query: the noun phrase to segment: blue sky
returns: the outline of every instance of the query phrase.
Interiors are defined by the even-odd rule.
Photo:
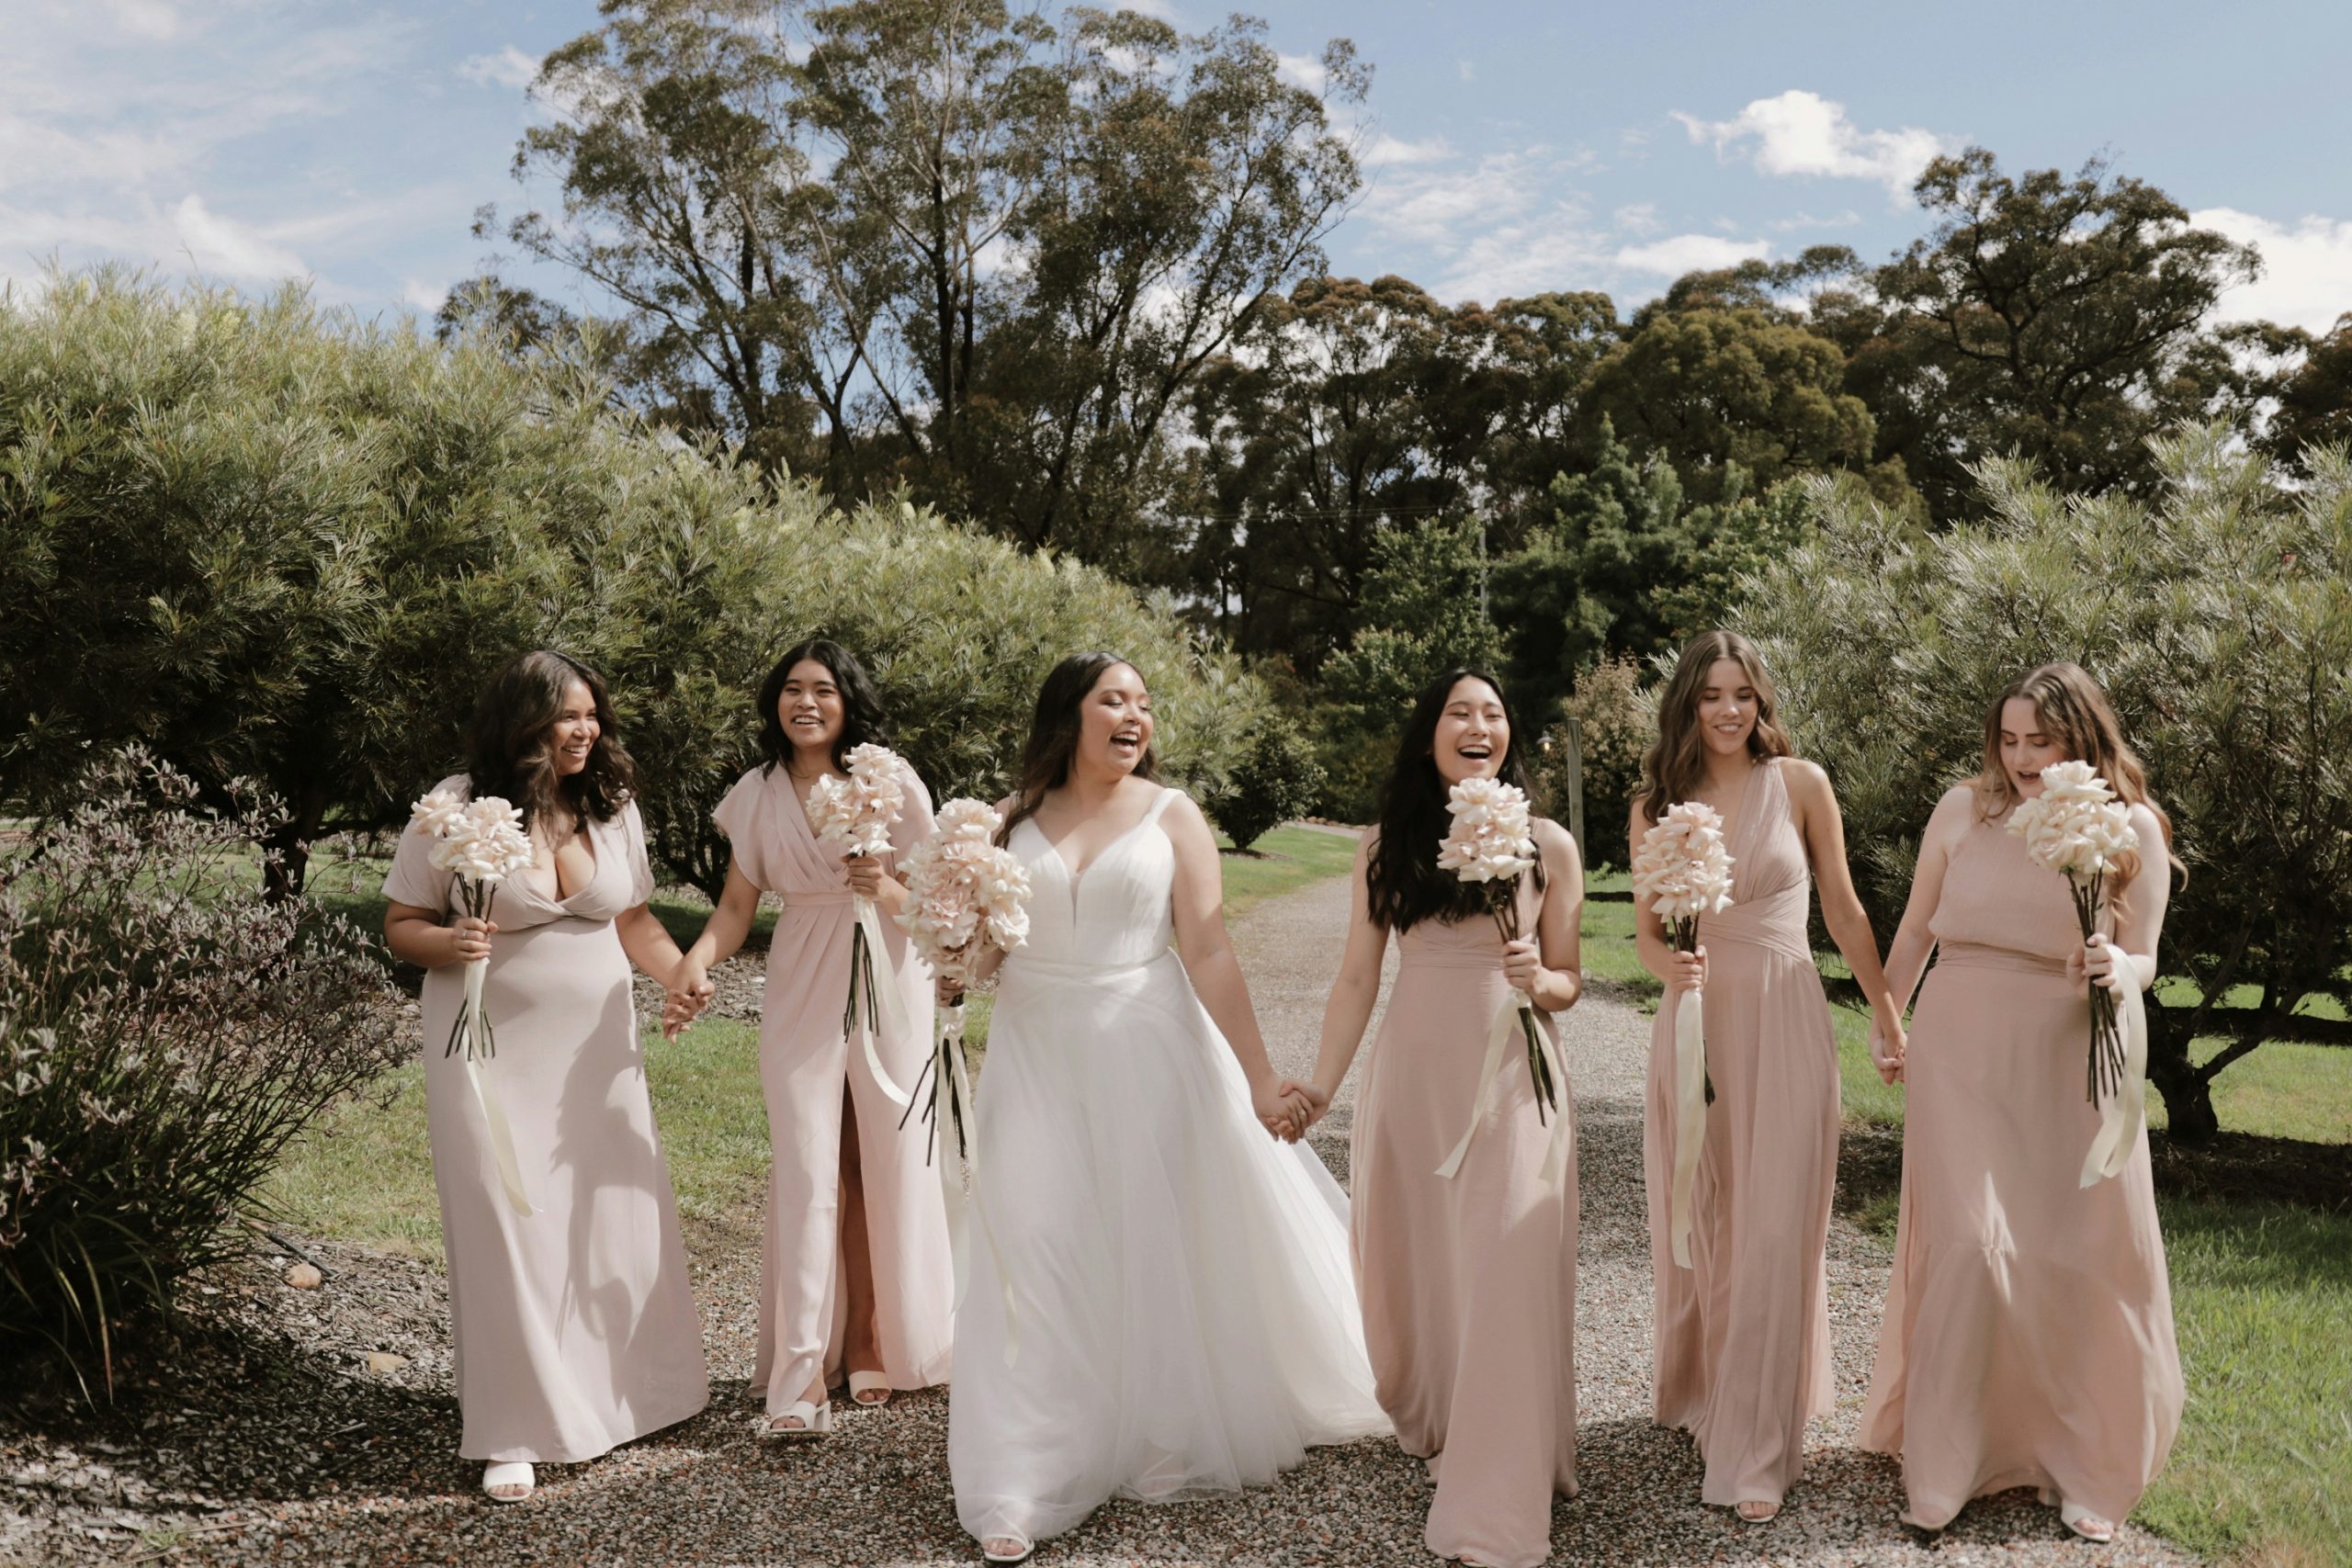
[[[1634,303],[1688,267],[1835,241],[1879,259],[1923,230],[1905,187],[1936,149],[1988,145],[2008,169],[2077,165],[2096,152],[2165,189],[2206,223],[2258,244],[2269,272],[2223,309],[2322,329],[2352,304],[2352,98],[2339,85],[2352,46],[2352,7],[2330,0],[2218,7],[2157,0],[2129,6],[2071,0],[1967,5],[1508,4],[1289,0],[1256,7],[1302,81],[1328,37],[1349,36],[1377,70],[1363,136],[1371,186],[1327,243],[1337,271],[1408,276],[1446,300],[1597,288]],[[451,283],[480,270],[486,247],[468,232],[477,205],[518,202],[508,160],[535,107],[523,91],[539,54],[595,24],[594,0],[496,5],[486,0],[0,0],[0,279],[34,284],[50,256],[74,266],[110,256],[246,288],[306,276],[320,299],[370,314],[434,307]],[[1146,7],[1197,29],[1227,8],[1191,0],[1150,0]]]

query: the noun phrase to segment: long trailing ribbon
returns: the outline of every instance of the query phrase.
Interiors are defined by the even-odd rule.
[[[1669,1195],[1669,1238],[1673,1262],[1680,1268],[1691,1269],[1690,1241],[1695,1179],[1706,1134],[1706,1074],[1701,992],[1691,989],[1675,994],[1674,1042],[1673,1157]]]
[[[2126,976],[2126,982],[2116,989],[2117,1022],[2123,1052],[2122,1076],[2117,1093],[2108,1098],[2100,1110],[2100,1125],[2086,1153],[2078,1185],[2085,1190],[2122,1172],[2135,1148],[2144,1122],[2145,1074],[2147,1038],[2143,1001],[2140,988]]]
[[[528,1218],[537,1213],[524,1189],[508,1120],[494,1087],[482,1077],[478,1053],[469,1043],[463,1055],[466,1078],[483,1117],[503,1194],[516,1215]],[[473,1042],[483,1042],[490,1038],[484,1010],[484,990],[489,960],[485,957],[467,962],[459,1026],[471,1032]]]
[[[902,1038],[910,1032],[910,1027],[884,939],[876,905],[868,898],[857,896],[854,900],[856,925],[863,934],[865,963],[853,968],[851,982],[853,992],[861,982],[867,986],[870,996],[879,1003],[879,1017],[892,1033]],[[876,1030],[858,1027],[867,1068],[885,1097],[893,1104],[905,1109],[910,1102],[910,1095],[898,1087],[882,1062],[877,1050]]]
[[[1513,988],[1493,1020],[1474,1096],[1469,1122],[1456,1145],[1434,1174],[1449,1180],[1458,1174],[1473,1139],[1485,1119],[1487,1105],[1506,1066],[1514,1041],[1523,1038],[1521,1014],[1533,1024],[1533,1001],[1527,992]],[[1555,1111],[1539,1179],[1548,1185],[1556,1182],[1565,1168],[1570,1111],[1565,1100]],[[1549,1035],[1536,1025],[1534,1036],[1555,1084],[1566,1084],[1566,1076]]]
[[[932,1097],[922,1119],[928,1122],[932,1151],[936,1154],[950,1241],[955,1306],[960,1311],[970,1282],[968,1235],[975,1214],[999,1279],[1006,1326],[1005,1363],[1016,1362],[1019,1346],[1015,1300],[1009,1273],[986,1211],[978,1201],[978,1156],[972,1083],[962,1044],[966,1014],[961,1001],[943,1010],[946,1016],[936,1032],[928,1071],[933,1082]]]

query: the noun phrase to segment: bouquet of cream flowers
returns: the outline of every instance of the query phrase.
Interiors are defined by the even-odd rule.
[[[450,790],[435,790],[413,804],[410,829],[435,840],[429,857],[432,866],[454,874],[456,897],[468,917],[489,920],[498,883],[536,863],[535,846],[523,827],[521,812],[504,799],[492,795],[466,801]],[[465,998],[445,1046],[445,1055],[494,1055],[494,1034],[481,1006],[488,959],[469,960],[467,968]]]
[[[2007,830],[2025,839],[2028,856],[2035,864],[2065,875],[2085,942],[2096,932],[2107,874],[2119,860],[2137,850],[2128,808],[2086,761],[2068,761],[2041,769],[2041,795],[2020,801],[2011,815]],[[2087,1077],[2089,1100],[2094,1107],[2121,1089],[2127,1058],[2115,993],[2094,984],[2089,993],[2092,1025]]]
[[[1440,843],[1437,865],[1464,882],[1483,885],[1487,908],[1506,943],[1520,938],[1517,898],[1519,878],[1536,865],[1529,800],[1521,789],[1490,777],[1463,779],[1452,786],[1448,805],[1451,828]],[[1501,1064],[1501,1048],[1515,1029],[1523,1044],[1540,1122],[1558,1119],[1566,1126],[1560,1108],[1559,1079],[1528,993],[1515,989],[1490,1033],[1489,1051],[1474,1104],[1474,1122],[1438,1174],[1450,1177],[1459,1168]],[[1565,1148],[1565,1139],[1555,1139],[1557,1152]],[[1557,1162],[1547,1156],[1546,1171]]]
[[[1024,944],[1028,928],[1026,904],[1031,889],[1026,870],[1010,852],[994,842],[1002,818],[992,807],[973,798],[949,800],[938,812],[935,834],[909,852],[900,867],[908,890],[908,906],[896,919],[913,948],[939,976],[963,986],[972,981],[974,962],[983,944],[1008,953]],[[935,1142],[941,1128],[940,1103],[944,1092],[958,1159],[968,1167],[971,1094],[967,1065],[962,1050],[964,1014],[961,1000],[945,1010],[926,1073],[932,1081],[922,1114]]]
[[[1696,952],[1701,917],[1726,909],[1732,902],[1734,861],[1725,845],[1719,813],[1702,802],[1675,804],[1644,833],[1632,867],[1633,892],[1663,921],[1670,944],[1680,953]],[[1669,1208],[1669,1236],[1674,1262],[1688,1269],[1691,1200],[1697,1167],[1705,1136],[1705,1113],[1714,1096],[1705,1061],[1702,995],[1694,990],[1676,998],[1674,1018],[1676,1077],[1674,1155]]]
[[[900,760],[886,747],[869,743],[852,748],[846,759],[847,776],[824,775],[810,787],[805,804],[808,824],[820,840],[838,845],[849,857],[879,857],[890,852],[890,832],[905,808],[905,794],[898,777]],[[843,1018],[843,1037],[852,1035],[858,1019],[863,987],[864,1018],[869,1035],[879,1032],[884,1015],[901,1029],[905,1023],[874,904],[861,896],[854,901],[856,918],[852,944],[852,969]],[[869,1051],[869,1066],[880,1066]]]

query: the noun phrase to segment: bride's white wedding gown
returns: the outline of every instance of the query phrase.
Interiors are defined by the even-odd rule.
[[[1004,962],[976,1106],[978,1166],[967,1252],[970,1276],[956,1325],[948,1452],[960,1521],[976,1537],[1046,1538],[1069,1529],[1113,1495],[1163,1501],[1234,1492],[1300,1461],[1306,1448],[1388,1431],[1367,1361],[1351,1264],[1344,1195],[1309,1148],[1275,1142],[1253,1116],[1243,1073],[1195,995],[1170,943],[1174,851],[1159,822],[1173,790],[1076,878],[1032,821],[1019,824],[1009,845],[1032,875],[1029,942]]]

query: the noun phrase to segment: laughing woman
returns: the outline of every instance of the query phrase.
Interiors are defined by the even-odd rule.
[[[2082,1185],[2086,1156],[2103,1122],[2084,1091],[2091,1019],[2086,986],[2143,988],[2152,982],[2170,880],[2169,828],[2102,692],[2081,667],[2064,662],[2032,671],[1995,701],[1986,717],[1982,775],[1942,797],[1923,835],[1908,903],[1886,966],[1895,995],[1907,997],[1934,953],[1907,1045],[1873,1039],[1882,1077],[1906,1084],[1903,1179],[1894,1258],[1861,1444],[1902,1458],[1908,1524],[1940,1530],[1973,1496],[2032,1485],[2078,1536],[2105,1542],[2165,1462],[2185,1401],[2144,1128],[2127,1145],[2119,1173]],[[2064,876],[2033,863],[2007,821],[2021,801],[2041,795],[2041,770],[2064,761],[2086,761],[2129,807],[2137,852],[2113,874],[2098,936],[2082,939]]]
[[[452,898],[452,874],[432,867],[425,836],[404,833],[385,886],[387,941],[395,955],[427,969],[423,995],[428,1128],[446,1246],[463,1456],[487,1461],[482,1485],[497,1502],[518,1502],[533,1490],[533,1463],[579,1461],[697,1413],[708,1402],[701,1341],[670,1179],[650,1109],[629,975],[631,962],[665,986],[676,983],[680,953],[646,905],[653,886],[628,753],[621,748],[604,685],[587,667],[544,649],[510,661],[485,686],[469,734],[469,771],[439,785],[462,795],[503,797],[522,810],[537,863],[499,887],[492,922],[464,916]],[[487,957],[486,1010],[500,1031],[496,1056],[472,1063],[440,1051],[463,998],[465,964]],[[528,1216],[505,1198],[477,1077],[505,1113]]]
[[[707,971],[741,948],[763,893],[779,895],[783,906],[770,947],[761,1026],[761,1072],[774,1153],[766,1211],[754,1384],[764,1390],[767,1436],[808,1439],[831,1431],[831,1387],[844,1382],[854,1404],[883,1404],[893,1393],[945,1382],[950,1365],[953,1273],[943,1198],[922,1137],[899,1134],[900,1092],[912,1088],[930,1044],[931,980],[891,917],[903,908],[905,892],[890,864],[933,832],[930,795],[910,768],[899,772],[906,807],[892,829],[890,860],[845,856],[811,831],[803,801],[820,778],[843,776],[852,749],[886,740],[887,717],[872,679],[848,649],[819,638],[787,651],[757,695],[764,761],[742,776],[713,814],[733,857],[721,898],[682,967],[682,991],[707,995]],[[876,1053],[892,1084],[882,1084],[842,1029],[858,896],[876,903],[907,1027],[897,1031],[885,1012]]]
[[[1401,737],[1377,828],[1357,854],[1348,947],[1326,1010],[1313,1093],[1327,1107],[1354,1056],[1377,996],[1384,955],[1393,935],[1401,958],[1396,986],[1371,1054],[1351,1136],[1352,1250],[1378,1394],[1406,1452],[1424,1458],[1437,1488],[1423,1537],[1432,1553],[1496,1568],[1532,1568],[1549,1557],[1552,1497],[1576,1493],[1574,1323],[1578,1212],[1566,1082],[1547,1125],[1522,1052],[1511,1051],[1491,1089],[1481,1081],[1490,1024],[1516,989],[1532,997],[1544,1030],[1581,995],[1578,936],[1583,873],[1574,840],[1553,821],[1532,823],[1539,868],[1517,879],[1520,940],[1504,942],[1482,894],[1437,865],[1452,785],[1471,778],[1524,785],[1510,716],[1497,683],[1474,671],[1453,671],[1422,692]],[[1468,1127],[1476,1131],[1453,1176],[1437,1174]]]

